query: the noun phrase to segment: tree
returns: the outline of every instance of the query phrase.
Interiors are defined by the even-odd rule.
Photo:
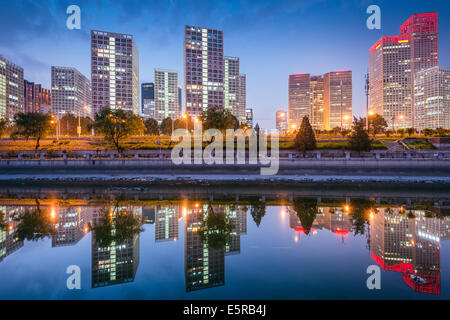
[[[168,118],[163,119],[160,125],[160,130],[161,134],[168,135],[172,135],[172,121],[173,121],[170,117],[166,117]]]
[[[369,118],[369,132],[372,133],[373,137],[380,133],[384,133],[387,129],[388,125],[386,121],[381,115],[377,114],[375,114],[375,115]]]
[[[364,151],[370,151],[371,149],[372,140],[369,137],[367,130],[365,130],[365,120],[362,118],[357,119],[355,116],[353,122],[352,132],[348,138],[348,143],[350,150],[361,152]]]
[[[51,119],[50,115],[41,113],[30,112],[28,113],[18,113],[14,115],[15,131],[12,132],[11,137],[14,141],[17,137],[24,137],[27,141],[31,138],[36,139],[35,152],[39,149],[40,144],[40,140],[46,137],[51,127]]]
[[[440,127],[439,128],[435,128],[437,129],[435,130],[438,137],[441,137],[446,136],[447,129],[446,131],[444,128]]]
[[[38,200],[36,200],[36,209],[32,210],[27,210],[14,218],[14,222],[15,221],[19,222],[15,229],[15,234],[19,241],[28,240],[35,241],[55,234],[55,229],[52,220],[47,211],[40,209],[40,204]]]
[[[198,232],[202,243],[207,243],[210,249],[221,249],[228,243],[230,243],[231,237],[231,233],[234,227],[232,223],[228,217],[223,213],[215,213],[211,205],[209,205],[208,208],[206,219],[203,219],[201,227]]]
[[[235,116],[231,114],[230,110],[217,106],[209,106],[206,111],[204,111],[202,115],[203,127],[204,130],[211,129],[225,130],[226,129],[239,129],[239,122]]]
[[[78,129],[78,125],[80,122],[81,130],[81,134],[88,134],[89,132],[89,127],[92,125],[93,121],[88,117],[80,117],[80,121],[79,122],[78,116],[76,116],[70,113],[66,113],[63,117],[59,119],[61,133],[66,135],[69,136],[77,136],[78,134],[77,127]]]
[[[2,137],[5,132],[9,122],[8,120],[3,118],[4,119],[0,119],[0,138]]]
[[[264,202],[259,199],[252,199],[250,202],[251,206],[251,210],[250,213],[257,227],[259,227],[260,224],[262,219],[265,215],[266,211],[266,206],[265,202]]]
[[[402,128],[397,130],[397,134],[399,134],[401,138],[402,137],[403,138],[405,133],[405,129]]]
[[[317,146],[315,135],[313,130],[310,124],[309,119],[306,115],[302,121],[300,128],[295,138],[294,146],[297,150],[302,151],[305,156],[306,152],[306,151],[313,150],[315,150]]]
[[[427,136],[432,136],[434,131],[434,130],[427,128],[423,130],[424,135]]]
[[[122,140],[134,134],[144,134],[145,126],[141,118],[131,112],[120,109],[111,110],[108,106],[96,114],[93,127],[104,136],[105,140],[113,144],[119,153],[123,152]]]
[[[317,205],[317,200],[313,199],[303,198],[296,198],[293,203],[293,207],[297,214],[302,226],[305,230],[305,234],[309,234],[310,231],[317,214],[318,210]]]
[[[119,209],[119,202],[117,202],[114,207],[109,213],[108,210],[103,210],[102,215],[93,225],[89,223],[89,229],[93,231],[95,237],[95,241],[99,244],[100,247],[109,247],[113,241],[117,244],[122,244],[127,240],[131,239],[136,235],[143,231],[140,219],[131,212],[125,209]]]
[[[416,131],[414,128],[407,128],[406,130],[406,134],[407,133],[409,137],[413,135]]]
[[[144,121],[145,128],[145,133],[149,135],[158,135],[159,133],[159,126],[157,120],[153,119],[154,118],[149,118]]]

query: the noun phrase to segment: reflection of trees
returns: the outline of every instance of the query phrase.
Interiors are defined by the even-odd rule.
[[[112,242],[122,243],[143,231],[139,217],[137,217],[131,212],[125,209],[120,209],[117,204],[114,207],[111,211],[106,210],[102,210],[102,216],[96,221],[94,225],[89,224],[90,229],[93,230],[96,241],[102,247],[106,247],[110,246]]]
[[[318,212],[317,201],[316,199],[298,198],[293,201],[293,206],[295,210],[303,228],[305,229],[305,234],[309,234],[317,213]]]
[[[14,220],[19,222],[16,228],[16,235],[19,241],[28,240],[36,241],[38,240],[55,234],[55,229],[53,224],[46,210],[42,210],[40,207],[40,204],[38,200],[36,200],[36,208],[33,210],[27,210],[23,213],[15,217],[14,216]]]
[[[250,199],[251,210],[250,212],[253,219],[256,224],[258,228],[261,222],[261,221],[265,214],[266,209],[266,205],[265,202],[261,201],[258,199],[252,199],[251,201]]]
[[[367,213],[371,210],[375,212],[376,211],[375,206],[375,202],[370,200],[362,199],[353,199],[351,202],[351,211],[350,215],[351,215],[354,232],[355,235],[361,234],[361,235],[365,234],[365,225],[369,222],[369,218]]]
[[[206,219],[203,219],[201,227],[199,230],[199,234],[200,238],[203,243],[208,243],[210,249],[222,249],[226,244],[230,242],[231,238],[231,233],[234,226],[228,217],[223,213],[215,213],[211,205],[209,205],[206,217]]]

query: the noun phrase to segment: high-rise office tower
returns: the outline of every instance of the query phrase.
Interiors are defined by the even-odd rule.
[[[352,125],[352,71],[341,71],[337,72],[331,72],[324,75],[324,110],[323,114],[324,120],[324,128],[327,130],[331,130],[335,128],[344,129],[350,129]]]
[[[224,96],[225,108],[229,110],[234,116],[238,118],[240,113],[239,98],[239,74],[240,66],[238,57],[230,57],[226,56],[228,57],[224,57],[225,69],[225,77],[224,84],[225,92]]]
[[[51,106],[51,90],[43,88],[40,84],[36,84],[30,81],[24,80],[24,112],[39,112],[46,113],[50,112]]]
[[[24,72],[23,68],[13,63],[6,59],[0,54],[0,118],[5,118],[12,120],[15,113],[24,112]]]
[[[324,114],[323,116],[324,108],[323,103],[324,87],[323,76],[312,76],[310,80],[311,109],[311,117],[310,121],[313,128],[317,130],[324,130]]]
[[[213,248],[208,241],[203,241],[199,232],[208,210],[207,205],[196,208],[186,209],[189,211],[185,217],[185,271],[186,291],[188,292],[225,285],[225,247]],[[214,208],[214,212],[218,212],[218,208]],[[222,211],[220,214],[224,214]]]
[[[238,81],[239,86],[238,93],[238,97],[239,109],[237,117],[241,124],[246,122],[246,113],[245,115],[247,102],[246,95],[246,74],[240,74],[239,77],[239,83]]]
[[[184,84],[186,112],[193,116],[198,116],[210,106],[224,107],[224,87],[225,75],[224,68],[223,31],[197,27],[193,26],[185,26],[184,43]]]
[[[254,123],[253,122],[253,109],[251,108],[247,108],[245,112],[246,112],[246,122],[245,122],[248,128],[253,128]]]
[[[76,116],[80,115],[82,116],[93,117],[91,105],[91,89],[89,80],[76,69],[69,67],[65,67],[51,66],[51,95],[52,93],[51,102],[51,113],[57,115],[60,119],[65,113],[70,113]]]
[[[92,288],[103,287],[122,283],[133,282],[140,262],[140,233],[134,233],[122,241],[118,242],[114,240],[109,243],[105,243],[96,237],[96,232],[92,233],[92,245],[91,249],[92,263]],[[92,214],[92,221],[100,221],[105,213],[100,211]],[[112,225],[111,233],[114,235],[116,231],[116,227]],[[134,216],[138,217],[137,212],[131,211]],[[111,213],[113,217],[115,213]]]
[[[427,128],[433,129],[440,128],[450,129],[450,68],[445,68],[433,67],[417,72],[415,75],[415,93],[414,104],[415,123],[414,127],[420,130]]]
[[[155,69],[155,119],[160,123],[164,119],[169,117],[174,120],[180,118],[179,108],[178,91],[178,74],[176,71],[172,71],[159,69]]]
[[[289,76],[288,95],[289,96],[288,103],[288,112],[289,118],[288,123],[290,128],[299,128],[301,123],[304,116],[308,116],[311,121],[311,106],[310,83],[310,74],[295,74]]]
[[[111,109],[121,109],[139,115],[139,57],[137,48],[134,39],[133,35],[91,30],[91,67],[92,97],[93,111],[96,113],[108,105]]]
[[[180,207],[173,205],[168,206],[157,206],[155,213],[155,242],[166,241],[170,241],[178,239],[179,234],[179,225]]]
[[[280,110],[276,112],[276,129],[280,132],[278,133],[283,134],[287,132],[288,126],[287,128],[288,124],[287,118],[288,118],[287,112],[283,110]]]
[[[438,48],[438,12],[414,14],[401,25],[399,35],[381,37],[370,49],[370,68],[369,72],[370,90],[370,110],[384,117],[390,127],[394,129],[412,127],[414,123],[414,80],[417,72],[439,65]]]
[[[141,116],[147,119],[148,118],[153,118],[155,117],[154,113],[155,109],[155,100],[154,83],[142,83],[141,86]]]

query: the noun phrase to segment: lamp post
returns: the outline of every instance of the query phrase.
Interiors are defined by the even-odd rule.
[[[366,74],[365,77],[365,85],[366,103],[366,130],[369,131],[369,99],[370,89],[369,74]]]
[[[185,125],[187,131],[188,129],[187,116],[186,112],[185,114],[183,114],[182,118],[185,119]]]

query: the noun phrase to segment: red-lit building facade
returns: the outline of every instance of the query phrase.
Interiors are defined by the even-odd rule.
[[[439,65],[438,48],[438,12],[433,12],[413,15],[400,26],[400,35],[382,36],[370,49],[370,68],[369,72],[370,90],[370,110],[384,117],[391,129],[408,128],[414,126],[414,77],[417,72]]]

